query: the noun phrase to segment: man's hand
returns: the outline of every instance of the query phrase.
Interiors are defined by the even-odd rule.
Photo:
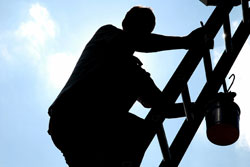
[[[191,48],[195,48],[201,46],[199,45],[204,45],[205,33],[205,31],[203,27],[199,28],[198,28],[194,30],[188,35],[187,36],[187,40],[189,43],[189,47]]]
[[[141,97],[137,98],[137,101],[141,103],[143,106],[143,107],[148,108],[152,108],[152,104],[151,100],[148,99],[144,97]]]
[[[206,32],[206,31],[205,27],[202,27],[198,28],[194,30],[188,35],[186,36],[187,40],[189,43],[189,48],[191,49],[193,48],[206,47],[210,49],[212,49],[214,44],[214,43],[213,39],[209,38]]]

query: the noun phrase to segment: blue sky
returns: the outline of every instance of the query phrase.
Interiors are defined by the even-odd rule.
[[[197,0],[177,0],[173,1],[159,0],[107,0],[103,1],[95,0],[70,1],[62,0],[45,0],[41,1],[27,0],[0,0],[0,7],[0,134],[0,167],[46,167],[50,166],[57,167],[67,166],[59,150],[55,148],[47,132],[49,118],[47,114],[47,109],[64,85],[71,72],[85,45],[99,27],[105,24],[112,24],[121,28],[121,22],[126,12],[134,5],[150,6],[156,15],[157,23],[154,33],[182,36],[186,35],[194,29],[200,26],[200,21],[206,22],[215,7],[207,7]],[[250,154],[250,135],[248,131],[250,115],[248,111],[250,107],[248,101],[250,92],[248,87],[250,81],[247,76],[250,48],[250,41],[248,40],[243,49],[231,72],[236,74],[236,81],[231,90],[237,92],[236,100],[242,111],[240,124],[241,134],[240,138],[235,144],[225,147],[221,147],[211,144],[206,137],[206,128],[204,121],[180,164],[181,167],[189,166],[196,167],[218,167],[248,167]],[[136,53],[143,63],[143,67],[150,72],[153,79],[160,89],[164,87],[186,52],[185,50],[180,50],[146,54]],[[142,163],[142,167],[157,167],[162,158],[157,140],[155,138],[146,153]],[[202,62],[195,72],[189,83],[192,101],[196,99],[205,82],[205,75]],[[170,144],[184,119],[165,120],[164,124],[169,142]],[[215,47],[211,52],[213,63],[215,65],[224,49],[223,34],[220,30],[215,40]],[[241,7],[236,7],[230,16],[233,33],[242,18],[241,13]],[[145,117],[148,111],[137,102],[131,111],[141,117]]]

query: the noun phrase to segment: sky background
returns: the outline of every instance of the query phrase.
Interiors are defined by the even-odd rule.
[[[0,136],[0,167],[63,167],[67,166],[61,153],[53,144],[47,132],[49,119],[47,109],[56,97],[67,80],[85,45],[100,26],[107,24],[112,24],[120,28],[122,19],[128,10],[135,5],[150,6],[156,15],[156,26],[154,33],[169,35],[184,36],[200,26],[200,21],[206,22],[215,7],[207,7],[197,0],[107,0],[103,1],[95,0],[68,1],[64,0],[24,0],[20,1],[14,0],[0,0],[0,7]],[[203,122],[186,153],[179,166],[184,167],[236,167],[250,167],[250,133],[248,129],[250,125],[249,98],[250,91],[249,89],[250,81],[248,73],[249,67],[250,42],[248,39],[229,75],[233,72],[236,76],[236,80],[231,90],[238,92],[235,100],[241,108],[241,120],[240,124],[241,136],[235,144],[224,147],[217,146],[209,142],[206,136],[206,126]],[[185,54],[186,50],[176,50],[148,54],[136,53],[143,63],[143,67],[149,72],[159,88],[163,89],[166,84]],[[195,101],[205,82],[205,74],[202,61],[188,83],[192,100]],[[141,166],[146,167],[157,167],[162,159],[161,154],[157,140],[155,138],[146,153]],[[164,125],[170,145],[184,119],[165,120]],[[225,47],[222,30],[215,39],[215,47],[211,52],[214,67]],[[240,7],[236,7],[230,15],[232,32],[234,32],[242,18]],[[130,112],[144,118],[149,110],[145,109],[137,102]]]

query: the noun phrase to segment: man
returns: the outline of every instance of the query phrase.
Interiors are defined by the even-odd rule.
[[[156,129],[154,125],[129,113],[129,110],[137,99],[145,107],[151,107],[155,105],[160,97],[161,92],[154,83],[149,74],[145,70],[141,68],[141,62],[132,54],[136,51],[141,52],[154,52],[173,49],[187,49],[200,42],[201,29],[199,29],[184,37],[174,37],[152,34],[155,24],[155,17],[151,9],[137,6],[131,9],[126,15],[122,23],[123,30],[117,28],[112,25],[106,25],[100,28],[86,46],[71,76],[63,89],[49,109],[50,121],[49,132],[55,145],[61,150],[69,167],[75,167],[92,166],[96,167],[117,166],[115,167],[128,166],[135,167],[139,166],[147,147],[151,141],[147,135]]]

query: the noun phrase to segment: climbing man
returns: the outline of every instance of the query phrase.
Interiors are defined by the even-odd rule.
[[[155,16],[150,8],[136,6],[128,11],[122,23],[122,30],[112,25],[105,25],[98,29],[83,51],[71,75],[66,84],[54,102],[49,109],[50,123],[48,132],[51,136],[56,147],[62,152],[69,167],[82,167],[86,166],[101,167],[121,167],[126,166],[135,167],[139,167],[144,154],[151,141],[148,134],[155,130],[155,125],[129,113],[130,109],[137,99],[144,107],[150,108],[156,104],[160,97],[161,92],[151,79],[150,74],[140,67],[142,64],[139,59],[132,55],[136,52],[155,52],[173,49],[188,49],[201,42],[202,29],[200,28],[183,37],[177,37],[154,34],[152,32],[155,26]]]

